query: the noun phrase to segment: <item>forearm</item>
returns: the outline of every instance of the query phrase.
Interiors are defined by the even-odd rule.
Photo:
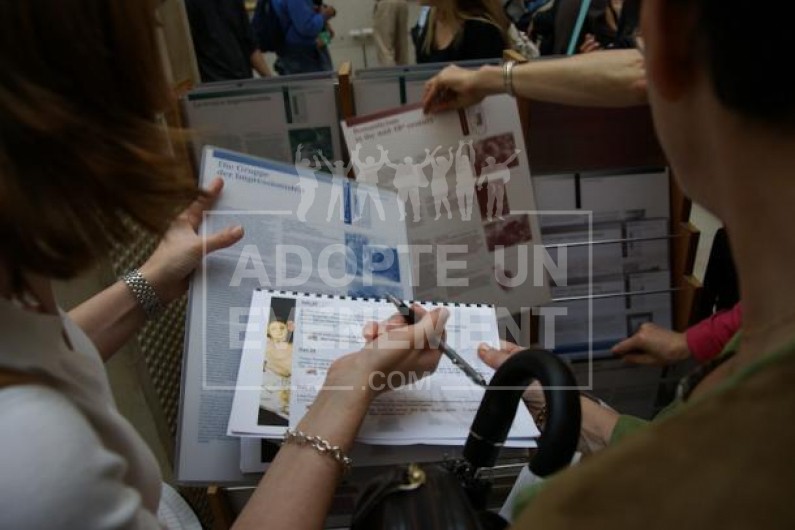
[[[259,49],[255,49],[250,58],[252,67],[260,76],[264,77],[268,77],[272,75],[272,74],[263,54]]]
[[[119,281],[78,306],[69,312],[69,316],[88,336],[97,348],[103,359],[107,360],[123,346],[141,327],[146,320],[146,315],[130,289],[123,282]]]
[[[644,61],[637,50],[612,50],[560,59],[539,60],[521,64],[514,67],[512,75],[514,93],[520,97],[547,102],[579,106],[620,107],[647,104]],[[502,67],[484,67],[477,73],[477,86],[487,94],[505,93]]]
[[[288,444],[282,447],[250,500],[234,525],[234,530],[262,529],[277,530],[312,530],[322,528],[330,508],[334,492],[342,474],[341,466],[328,455],[322,455],[311,447]],[[368,406],[369,399],[356,390],[323,390],[298,426],[299,430],[309,435],[318,436],[334,445],[339,445],[346,454],[350,450]]]
[[[594,452],[605,448],[609,443],[612,437],[614,430],[619,418],[619,414],[612,409],[601,405],[586,397],[581,397],[580,400],[582,413],[581,442],[584,442],[586,447],[580,447],[581,450],[586,449],[590,452]]]

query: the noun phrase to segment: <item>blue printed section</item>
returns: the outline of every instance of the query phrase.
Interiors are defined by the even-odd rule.
[[[373,276],[398,283],[401,281],[399,259],[397,249],[389,247],[377,245],[373,245],[366,248],[363,256],[364,266],[365,270],[372,270]]]
[[[371,285],[365,285],[360,281],[355,281],[350,284],[348,291],[348,296],[356,298],[385,298],[387,294],[389,294],[402,299],[406,294],[400,285],[385,284]]]
[[[371,244],[368,237],[360,234],[345,233],[345,245],[351,251],[346,253],[346,273],[357,278],[365,277],[399,283],[401,279],[399,259],[397,249],[383,245]]]
[[[359,234],[345,233],[345,245],[351,251],[346,253],[346,273],[351,276],[360,277],[364,276],[364,257],[365,249],[369,244],[369,239],[365,236]]]
[[[350,182],[346,179],[343,183],[343,203],[344,223],[347,225],[351,225],[353,216],[353,200],[352,187]]]
[[[237,153],[216,148],[213,148],[210,155],[218,159],[227,161],[280,172],[297,176],[298,174],[295,166],[274,161],[249,156]]]

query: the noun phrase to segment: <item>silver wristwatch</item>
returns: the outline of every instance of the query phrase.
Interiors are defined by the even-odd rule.
[[[158,314],[164,309],[164,305],[161,301],[150,282],[143,277],[138,269],[133,269],[121,278],[133,294],[149,320]]]

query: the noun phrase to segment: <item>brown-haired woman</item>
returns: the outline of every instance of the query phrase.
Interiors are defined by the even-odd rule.
[[[221,190],[220,180],[200,194],[190,173],[172,158],[164,129],[155,123],[170,99],[157,51],[155,0],[0,0],[0,440],[0,528],[161,529],[157,516],[161,491],[161,476],[156,461],[142,439],[115,408],[103,363],[139,329],[154,308],[181,295],[205,250],[212,251],[236,243],[243,235],[242,227],[232,227],[202,239],[196,234],[204,212]],[[382,341],[411,337],[416,328],[426,328],[424,336],[435,337],[444,313],[425,314],[418,324],[381,333],[374,327],[364,353],[350,355],[333,364],[328,377],[331,384],[355,387],[351,392],[322,392],[299,428],[347,451],[375,393],[365,386],[374,371],[426,372],[434,368],[441,354],[422,343],[412,350],[388,348]],[[342,468],[337,461],[308,447],[288,445],[280,452],[254,501],[238,522],[239,527],[293,528],[321,526]],[[52,279],[69,279],[86,270],[114,246],[130,242],[132,221],[164,236],[160,245],[137,273],[115,284],[67,314],[58,309],[52,290]]]
[[[507,34],[509,23],[498,0],[425,0],[424,3],[430,7],[426,22],[418,33],[415,43],[417,63],[455,62],[459,61],[498,58],[502,56],[503,52],[509,45]]]

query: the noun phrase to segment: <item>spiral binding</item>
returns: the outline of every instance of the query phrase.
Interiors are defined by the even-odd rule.
[[[344,295],[336,295],[320,293],[314,293],[294,291],[287,291],[270,289],[256,288],[257,292],[264,292],[273,296],[302,297],[310,298],[329,299],[347,301],[368,301],[390,303],[388,299],[380,297],[359,297]],[[410,304],[416,303],[420,305],[430,305],[440,307],[479,308],[489,308],[494,309],[494,304],[475,303],[449,302],[410,300],[403,300],[405,303]]]

